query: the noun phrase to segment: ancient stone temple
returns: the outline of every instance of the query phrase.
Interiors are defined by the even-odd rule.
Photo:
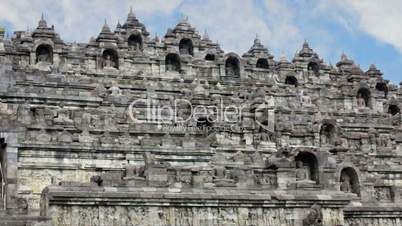
[[[16,31],[10,39],[4,37],[4,30],[0,30],[0,178],[1,183],[0,225],[59,226],[222,226],[402,226],[401,192],[402,188],[402,155],[401,88],[384,80],[381,71],[373,65],[365,72],[344,54],[335,66],[325,64],[306,41],[290,62],[285,57],[275,60],[257,36],[248,52],[241,55],[225,52],[205,34],[200,35],[185,17],[162,38],[152,37],[131,10],[125,24],[118,24],[114,30],[105,23],[97,36],[85,43],[66,43],[42,17],[34,31]]]

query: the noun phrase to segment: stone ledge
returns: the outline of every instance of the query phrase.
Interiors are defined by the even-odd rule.
[[[402,206],[398,205],[383,205],[385,206],[377,205],[376,206],[372,205],[374,206],[369,206],[349,207],[345,207],[344,210],[344,214],[346,218],[402,218]]]
[[[314,204],[319,204],[324,207],[330,207],[341,208],[349,204],[350,198],[340,193],[329,191],[321,192],[318,195],[316,192],[284,191],[268,191],[258,190],[254,191],[228,188],[224,190],[220,188],[214,189],[184,189],[172,191],[170,188],[151,188],[145,187],[141,188],[125,187],[101,187],[86,185],[88,186],[50,186],[45,189],[42,195],[42,202],[48,206],[55,205],[94,205],[125,206],[129,205],[138,206],[211,206],[215,207],[224,206],[230,206],[237,207],[241,206],[250,207],[269,207],[308,208]]]

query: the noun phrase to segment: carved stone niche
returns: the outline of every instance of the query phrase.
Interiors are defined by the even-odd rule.
[[[52,64],[53,60],[53,50],[51,46],[46,44],[41,44],[43,45],[39,45],[36,50],[36,63],[41,63]]]
[[[358,175],[354,169],[350,167],[345,167],[347,168],[342,169],[340,177],[340,190],[346,193],[353,193],[359,196],[360,196],[360,185]]]
[[[325,123],[321,126],[320,133],[320,140],[321,146],[328,145],[335,145],[337,138],[337,134],[336,129],[334,125],[330,123]]]
[[[296,156],[295,160],[296,170],[295,169],[297,183],[310,184],[318,184],[319,182],[318,160],[317,159],[314,155],[308,152],[301,152]]]

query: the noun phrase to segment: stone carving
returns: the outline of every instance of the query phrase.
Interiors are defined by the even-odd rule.
[[[176,181],[187,185],[191,185],[192,183],[192,172],[189,170],[178,170],[176,173],[176,177],[175,179]]]
[[[386,186],[378,186],[380,187],[375,187],[375,193],[374,191],[375,198],[377,201],[382,202],[392,202],[392,195],[391,188]]]
[[[111,56],[110,55],[106,55],[104,58],[103,65],[104,68],[114,68],[116,66],[114,61],[113,61]]]
[[[110,95],[114,97],[117,97],[122,95],[122,91],[121,90],[117,85],[118,84],[114,82],[110,88],[109,89]]]
[[[145,173],[146,169],[146,166],[128,165],[125,169],[125,177],[123,178],[128,186],[145,186],[146,184],[146,177]]]
[[[366,106],[366,102],[361,93],[360,92],[357,96],[357,106],[361,108],[367,107]]]
[[[297,181],[307,181],[311,180],[310,170],[309,166],[305,165],[302,161],[297,161],[296,164],[296,177]]]
[[[72,142],[72,138],[71,134],[67,131],[62,131],[59,135],[57,140],[59,141],[57,142],[66,143],[70,143]]]
[[[303,219],[303,226],[325,226],[321,223],[323,222],[323,217],[321,211],[321,207],[318,205],[313,205],[310,210],[306,217],[306,218]]]
[[[380,136],[379,137],[378,142],[378,146],[383,147],[391,147],[391,142],[388,136],[386,135],[382,135]]]
[[[229,170],[227,169],[223,166],[215,166],[213,170],[213,181],[217,187],[223,187],[227,186],[230,187],[235,186],[235,180],[234,180],[230,178]]]
[[[84,129],[80,135],[78,137],[79,142],[81,143],[85,143],[89,144],[95,141],[93,137],[90,134],[88,130]]]
[[[352,192],[352,188],[351,179],[347,174],[343,174],[341,177],[341,181],[340,190],[347,193],[351,193]]]
[[[99,186],[102,186],[103,180],[101,176],[97,175],[96,176],[92,176],[90,179],[90,182]]]
[[[52,137],[50,137],[52,136],[45,131],[47,130],[41,129],[40,133],[37,135],[36,140],[42,143],[47,143],[51,142]]]
[[[58,117],[54,118],[54,122],[56,123],[70,125],[74,123],[74,122],[70,117],[70,111],[68,109],[64,109],[62,106],[57,112],[57,116]]]
[[[277,178],[275,173],[269,172],[263,172],[259,174],[258,173],[256,178],[257,184],[265,186],[275,187],[277,184]]]
[[[28,204],[27,199],[19,197],[21,198],[17,198],[16,202],[17,202],[18,213],[21,214],[27,214],[28,212]]]

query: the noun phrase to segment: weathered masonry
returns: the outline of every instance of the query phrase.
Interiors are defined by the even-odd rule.
[[[131,10],[126,22],[112,31],[106,23],[98,36],[87,43],[65,43],[43,17],[34,31],[16,31],[11,39],[4,38],[4,30],[0,30],[0,172],[1,186],[0,225],[107,226],[267,226],[398,226],[402,225],[401,191],[402,187],[402,159],[401,88],[383,79],[381,71],[373,65],[365,72],[344,54],[336,66],[328,65],[305,42],[291,62],[283,57],[276,61],[257,37],[249,51],[241,56],[234,53],[224,53],[218,44],[211,41],[205,33],[202,37],[184,18],[162,38],[152,37]]]

